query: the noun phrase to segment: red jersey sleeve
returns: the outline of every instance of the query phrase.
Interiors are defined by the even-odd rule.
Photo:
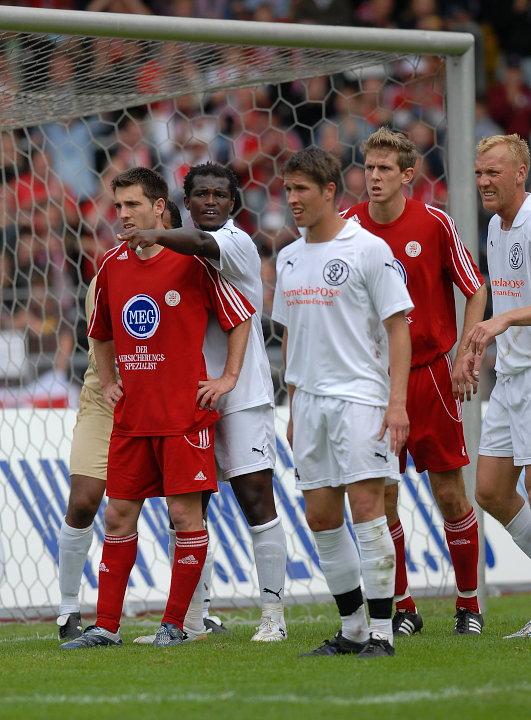
[[[244,322],[255,313],[255,309],[241,293],[216,270],[212,266],[201,259],[197,258],[203,267],[204,279],[204,286],[207,298],[207,307],[215,314],[222,329],[226,332]]]
[[[105,342],[113,339],[113,335],[109,304],[108,299],[108,279],[105,259],[98,273],[96,281],[94,307],[88,326],[87,335],[91,338]]]
[[[453,282],[468,299],[484,284],[484,280],[470,253],[460,239],[454,220],[442,210],[426,205],[427,210],[439,223],[442,246],[442,254],[445,268],[452,278]]]

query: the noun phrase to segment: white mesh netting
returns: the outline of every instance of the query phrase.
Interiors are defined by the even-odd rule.
[[[59,600],[57,581],[57,535],[68,497],[68,452],[79,389],[86,363],[84,296],[104,252],[114,244],[117,226],[108,182],[127,166],[144,165],[160,170],[169,183],[172,198],[182,207],[182,181],[189,167],[209,160],[231,165],[240,179],[241,191],[234,219],[253,236],[261,255],[264,286],[264,331],[277,394],[279,458],[275,483],[278,506],[288,534],[289,561],[286,594],[292,601],[307,602],[326,593],[302,510],[302,501],[293,488],[293,470],[283,431],[285,394],[280,379],[280,330],[269,320],[275,283],[275,255],[295,234],[283,201],[280,168],[291,152],[313,142],[341,158],[345,188],[340,204],[343,209],[365,197],[360,145],[370,132],[385,123],[407,130],[423,154],[412,191],[416,197],[444,206],[446,202],[444,64],[440,58],[313,50],[247,47],[0,33],[0,79],[5,99],[0,107],[1,145],[1,268],[0,401],[3,408],[0,468],[0,546],[5,564],[0,599],[7,616],[28,617],[48,612]],[[230,489],[223,487],[210,508],[210,525],[216,552],[212,600],[222,605],[246,603],[257,597],[250,536]],[[407,482],[402,493],[402,519],[410,544],[410,584],[425,593],[444,592],[453,583],[453,574],[426,483]],[[128,594],[128,608],[139,610],[162,605],[168,581],[166,518],[163,500],[148,501],[142,517],[140,551]],[[101,509],[95,524],[98,544],[93,545],[83,582],[83,604],[93,606],[103,530]]]

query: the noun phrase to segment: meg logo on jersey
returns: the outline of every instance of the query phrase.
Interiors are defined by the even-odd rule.
[[[132,337],[139,339],[145,339],[153,336],[157,329],[160,322],[160,311],[158,305],[154,299],[147,295],[143,294],[138,294],[129,299],[124,306],[122,312],[122,322],[125,329]]]

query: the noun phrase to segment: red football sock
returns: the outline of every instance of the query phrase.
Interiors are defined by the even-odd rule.
[[[456,603],[456,608],[465,608],[473,612],[479,612],[477,593],[478,573],[478,558],[479,550],[477,521],[474,509],[472,507],[463,518],[453,521],[446,521],[444,525],[447,543],[454,568],[458,593]]]
[[[119,629],[124,598],[130,573],[136,560],[138,537],[137,532],[127,536],[115,536],[105,535],[102,557],[99,569],[99,584],[96,625],[114,633]]]
[[[394,525],[390,526],[390,532],[395,547],[396,555],[395,596],[395,600],[396,610],[416,613],[417,610],[414,602],[409,592],[407,574],[405,550],[405,542],[403,528],[399,519]]]
[[[185,617],[193,594],[197,586],[205,561],[208,545],[208,533],[204,530],[189,532],[176,532],[175,553],[169,595],[162,622],[172,623],[182,629]]]

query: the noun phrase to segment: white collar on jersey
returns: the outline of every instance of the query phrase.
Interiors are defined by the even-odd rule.
[[[514,219],[512,224],[512,228],[522,226],[531,213],[531,193],[527,193],[525,199],[523,203],[520,207]]]
[[[229,217],[226,222],[220,229],[226,228],[230,230],[233,229],[237,230],[240,229],[236,227],[232,218],[230,217]]]
[[[333,240],[342,240],[349,239],[357,234],[361,228],[360,224],[352,219],[347,219],[346,224],[339,233]],[[298,227],[297,229],[300,234],[300,239],[306,240],[307,227]]]

